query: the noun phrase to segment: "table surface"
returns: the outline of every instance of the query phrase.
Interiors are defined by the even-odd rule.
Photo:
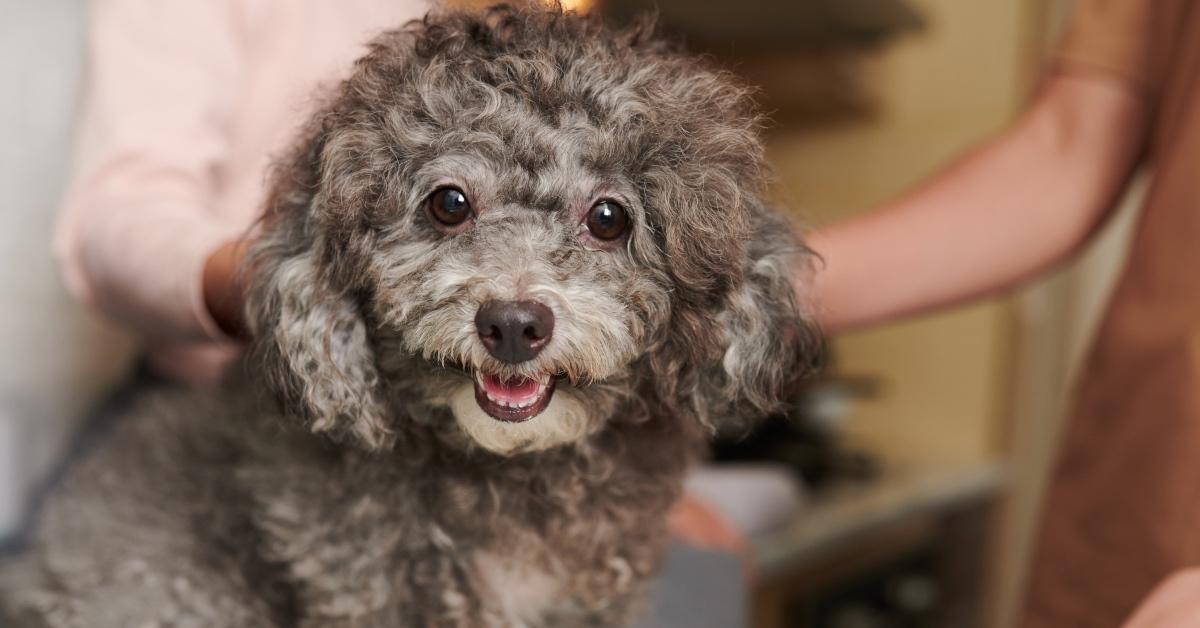
[[[787,571],[837,551],[874,531],[911,517],[950,510],[963,504],[987,497],[1001,490],[1006,482],[1007,474],[1003,462],[986,460],[969,462],[890,462],[875,479],[843,485],[813,498],[795,513],[786,523],[751,538],[751,545],[760,575],[767,578]]]

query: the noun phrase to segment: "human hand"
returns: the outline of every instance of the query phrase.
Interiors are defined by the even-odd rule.
[[[245,295],[243,263],[249,246],[248,239],[238,239],[227,242],[213,252],[206,261],[203,273],[203,291],[205,304],[209,313],[220,329],[230,337],[236,340],[243,341],[249,339],[249,333],[243,313]]]
[[[1146,598],[1128,621],[1124,624],[1122,628],[1191,628],[1200,625],[1200,566],[1177,572],[1163,582]]]
[[[741,554],[747,547],[746,541],[742,534],[718,512],[691,494],[685,493],[674,506],[668,516],[668,529],[678,540],[703,549]]]

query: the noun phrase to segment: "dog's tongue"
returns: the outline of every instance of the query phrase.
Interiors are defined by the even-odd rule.
[[[488,397],[499,402],[505,402],[512,405],[524,405],[537,399],[540,387],[537,380],[525,377],[504,378],[494,375],[484,375],[481,382]]]

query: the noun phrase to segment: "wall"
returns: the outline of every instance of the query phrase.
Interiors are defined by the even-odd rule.
[[[0,481],[0,537],[15,525],[28,487],[46,470],[85,409],[108,384],[125,371],[129,353],[125,343],[79,310],[63,291],[48,249],[52,223],[66,173],[81,54],[84,3],[80,0],[0,0],[0,133],[0,190],[5,190],[0,205]]]
[[[1044,475],[1053,450],[1053,436],[1065,379],[1064,357],[1079,343],[1052,343],[1053,331],[1030,336],[1030,329],[1045,329],[1046,318],[1065,316],[1061,299],[1043,300],[1043,317],[1030,319],[1024,297],[1016,310],[1008,299],[994,300],[835,339],[840,372],[880,376],[885,384],[881,399],[860,405],[849,424],[851,434],[902,461],[934,458],[959,460],[1005,455],[1012,462],[1013,484],[994,531],[988,599],[993,626],[1013,626]],[[809,222],[817,225],[862,211],[905,190],[968,147],[1002,127],[1014,116],[1034,83],[1054,16],[1061,13],[1061,2],[1030,0],[1007,2],[964,2],[953,0],[913,0],[931,21],[928,30],[888,50],[876,69],[882,106],[877,118],[844,126],[774,133],[771,144],[782,198]],[[1018,351],[1023,365],[1038,363],[1041,379],[1013,379]]]
[[[841,372],[880,375],[886,384],[884,397],[861,406],[850,423],[851,433],[902,460],[933,457],[964,458],[999,455],[1008,459],[1011,477],[1008,498],[997,519],[989,594],[991,626],[1016,626],[1046,479],[1056,457],[1058,437],[1076,372],[1103,310],[1125,255],[1147,180],[1144,176],[1132,188],[1113,220],[1078,260],[1006,300],[984,303],[835,340]],[[1029,0],[995,3],[964,3],[951,0],[913,0],[932,20],[930,31],[891,50],[879,64],[883,110],[876,120],[835,128],[776,133],[772,143],[781,194],[809,222],[819,224],[861,211],[899,192],[1011,119],[1028,93],[1073,4],[1070,0]]]
[[[833,127],[774,132],[770,153],[778,173],[780,194],[785,203],[800,208],[806,221],[818,224],[853,214],[898,194],[1010,119],[1027,91],[1029,72],[1024,34],[1030,18],[1028,2],[963,3],[952,0],[921,0],[913,2],[931,21],[926,32],[902,41],[887,52],[876,70],[880,81],[881,111],[872,119]],[[995,454],[1003,441],[1001,423],[1007,395],[1008,348],[1012,340],[1005,304],[995,300],[835,339],[840,372],[881,376],[886,387],[880,400],[862,404],[849,427],[859,437],[879,445],[896,458],[977,458]]]

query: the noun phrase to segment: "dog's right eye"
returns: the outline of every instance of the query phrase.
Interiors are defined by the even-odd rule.
[[[470,203],[465,195],[460,189],[453,187],[443,187],[435,191],[429,198],[427,202],[428,211],[434,220],[446,226],[456,226],[461,224],[469,218],[472,212]]]

